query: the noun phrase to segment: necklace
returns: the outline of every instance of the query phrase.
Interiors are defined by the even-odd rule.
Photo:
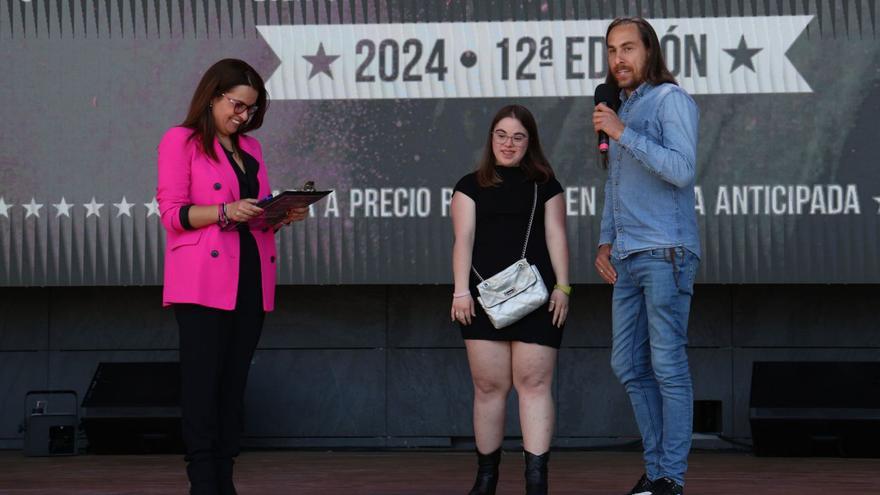
[[[230,154],[237,167],[243,172],[247,171],[238,153],[237,149],[233,148],[232,150],[228,149],[221,141],[221,146],[224,150],[226,152]]]
[[[238,151],[233,146],[232,149],[227,148],[221,141],[221,146],[226,152],[231,154],[234,157],[238,157]]]

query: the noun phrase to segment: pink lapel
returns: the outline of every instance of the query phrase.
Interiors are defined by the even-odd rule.
[[[261,154],[257,152],[258,146],[255,139],[248,136],[241,136],[239,140],[239,144],[243,150],[252,156],[257,160],[259,167],[257,176],[259,181],[259,199],[266,197],[271,192],[265,166]]]
[[[214,164],[222,179],[222,183],[231,193],[235,200],[240,200],[240,190],[237,177],[231,166],[224,150],[218,140],[215,137],[214,144],[215,153],[218,159]]]

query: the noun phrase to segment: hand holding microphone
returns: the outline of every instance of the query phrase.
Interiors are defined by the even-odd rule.
[[[624,125],[617,115],[616,111],[620,103],[619,96],[615,88],[607,84],[600,84],[596,89],[594,97],[595,108],[593,114],[593,122],[594,128],[598,134],[598,149],[603,155],[606,154],[609,148],[609,136],[615,140],[619,140],[625,128]]]

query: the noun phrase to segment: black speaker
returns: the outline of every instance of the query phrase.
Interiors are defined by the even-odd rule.
[[[83,400],[82,425],[88,439],[90,452],[102,454],[184,453],[181,434],[180,389],[180,368],[177,362],[102,363],[98,365],[91,383]]]
[[[754,453],[759,456],[813,456],[880,457],[880,362],[754,362],[753,367],[750,402],[750,419]]]
[[[77,393],[72,390],[35,390],[27,392],[25,396],[25,409],[26,427],[24,441],[24,452],[26,456],[41,456],[74,455],[78,454],[77,429],[79,424],[78,401]],[[58,403],[67,404],[59,407]],[[66,396],[67,400],[59,399]]]

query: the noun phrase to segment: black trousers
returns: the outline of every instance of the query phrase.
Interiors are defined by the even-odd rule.
[[[263,308],[259,273],[244,269],[240,274],[236,310],[228,311],[191,304],[175,304],[175,314],[179,327],[180,339],[182,434],[186,447],[187,470],[192,488],[191,493],[225,493],[223,485],[231,486],[232,459],[240,453],[240,438],[243,425],[243,398],[250,365],[261,333],[265,315]]]
[[[239,453],[242,422],[243,396],[251,361],[261,333],[264,317],[264,312],[225,311],[196,305],[177,305],[175,309],[180,332],[181,390],[181,404],[183,416],[183,437],[186,444],[188,457],[195,458],[202,456],[233,457]]]

